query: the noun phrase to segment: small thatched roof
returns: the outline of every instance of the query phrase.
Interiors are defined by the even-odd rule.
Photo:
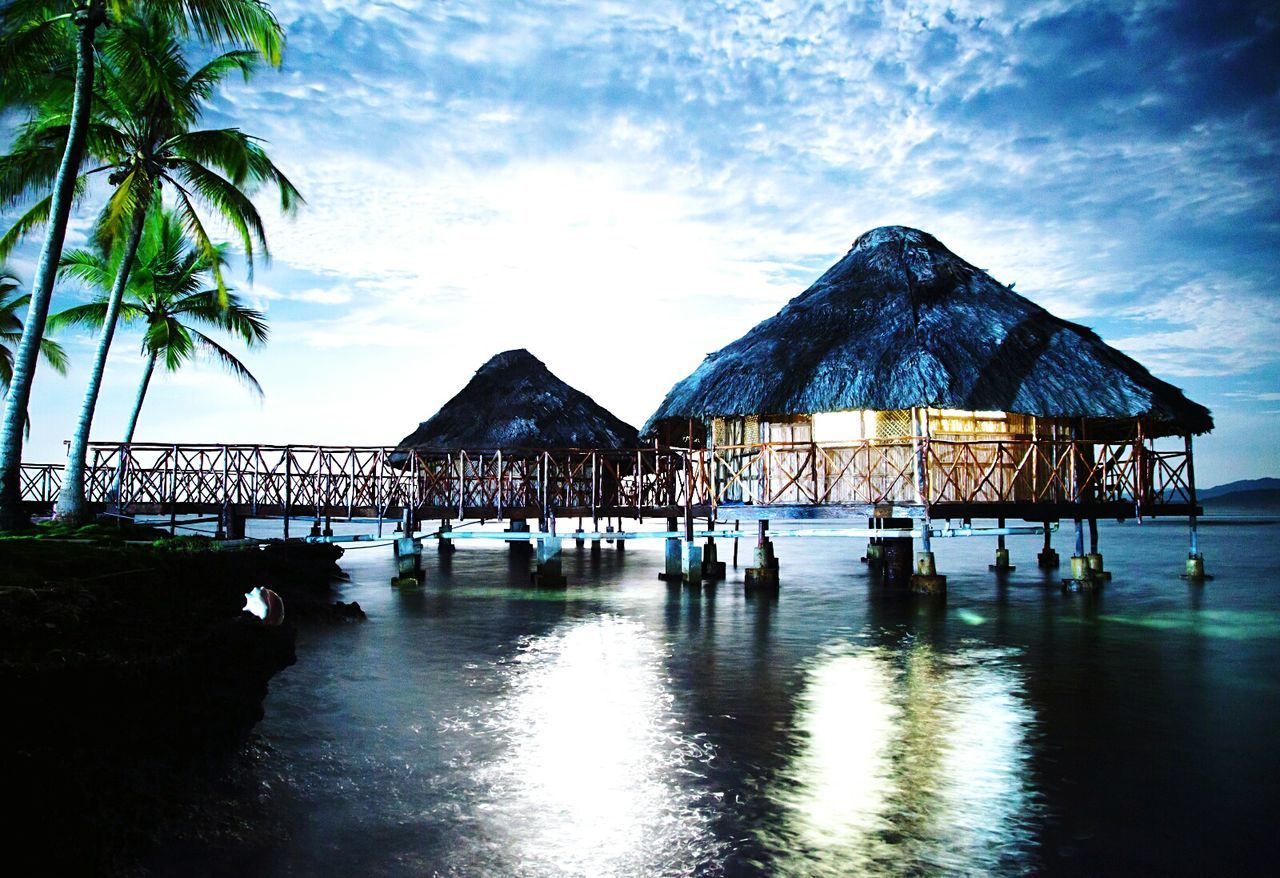
[[[750,415],[792,415],[864,409],[889,410],[925,407],[1016,412],[1042,417],[1107,419],[1150,418],[1157,434],[1205,433],[1214,427],[1210,412],[1124,354],[1106,345],[1091,329],[1059,319],[961,259],[926,232],[899,226],[875,228],[859,237],[847,255],[774,316],[707,358],[690,376],[674,386],[643,430],[647,433],[662,420]]]
[[[437,449],[550,449],[587,448],[600,449],[633,448],[638,446],[637,430],[552,374],[543,363],[523,348],[499,353],[483,365],[468,384],[429,419],[398,444],[400,448]]]

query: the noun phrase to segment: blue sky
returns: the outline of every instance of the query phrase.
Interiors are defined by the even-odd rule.
[[[1219,429],[1198,443],[1201,484],[1280,473],[1280,258],[1280,14],[1273,3],[1135,2],[665,2],[290,2],[273,3],[289,34],[285,65],[223,92],[207,120],[259,134],[309,202],[296,220],[266,212],[274,261],[241,290],[269,314],[274,332],[270,349],[246,355],[268,396],[262,404],[211,365],[159,379],[140,421],[139,440],[393,444],[436,410],[495,351],[525,346],[569,382],[637,425],[701,359],[776,311],[843,255],[858,234],[876,225],[903,224],[928,230],[963,257],[1064,318],[1084,323],[1213,410]],[[59,460],[84,388],[79,369],[66,380],[43,370],[37,379],[29,460]],[[96,439],[119,436],[141,367],[135,334],[118,337],[96,426]],[[81,364],[90,358],[90,338],[65,339]],[[29,278],[33,253],[23,251],[13,265]]]

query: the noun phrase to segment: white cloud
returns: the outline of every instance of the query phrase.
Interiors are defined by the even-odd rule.
[[[869,227],[899,222],[929,230],[957,253],[1064,318],[1086,322],[1162,376],[1205,378],[1196,388],[1228,400],[1239,384],[1210,378],[1238,373],[1274,383],[1276,199],[1270,171],[1280,150],[1271,116],[1227,106],[1247,83],[1215,88],[1223,48],[1170,28],[1145,3],[983,0],[814,4],[807,2],[533,2],[512,4],[276,0],[273,6],[290,32],[285,69],[225,89],[216,120],[261,135],[309,202],[294,222],[265,212],[276,264],[240,291],[273,318],[273,346],[254,359],[273,401],[241,426],[277,434],[312,422],[334,397],[357,413],[317,424],[311,439],[400,435],[457,389],[484,358],[505,347],[528,346],[564,377],[634,421],[646,417],[672,382],[802,290]],[[381,393],[381,376],[408,373],[422,382],[412,415],[396,392]]]

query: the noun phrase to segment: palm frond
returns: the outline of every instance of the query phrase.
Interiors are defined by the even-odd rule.
[[[241,361],[211,338],[196,330],[190,329],[191,334],[203,349],[210,354],[230,373],[251,389],[260,399],[266,395],[257,380]]]
[[[59,274],[79,281],[92,289],[103,291],[109,290],[114,279],[115,270],[110,260],[99,253],[81,249],[64,252],[59,268]]]
[[[277,67],[281,64],[284,42],[283,30],[268,4],[260,0],[149,0],[148,6],[176,27],[184,35],[192,31],[204,41],[221,45],[250,45],[270,64]],[[124,0],[112,0],[115,7],[124,6]]]
[[[61,375],[66,375],[69,367],[69,359],[64,349],[57,342],[47,338],[42,338],[39,344],[41,356],[48,365]]]
[[[250,178],[250,161],[249,148],[252,139],[237,128],[222,129],[205,129],[178,134],[167,143],[164,148],[198,165],[216,167],[236,186],[242,185]]]
[[[62,148],[56,144],[22,142],[21,135],[8,154],[0,157],[0,207],[10,207],[26,197],[28,192],[51,189],[61,161]]]
[[[260,311],[245,306],[237,295],[228,292],[225,305],[219,304],[216,290],[207,290],[202,292],[186,296],[174,306],[171,312],[175,315],[186,315],[199,323],[224,329],[237,335],[250,347],[266,344],[270,331],[266,318]]]
[[[32,231],[47,223],[54,196],[50,194],[31,207],[15,221],[13,225],[0,239],[0,260],[6,258]],[[87,188],[87,181],[83,175],[76,179],[73,191],[73,206],[79,202]]]
[[[0,7],[0,57],[6,60],[0,67],[0,110],[19,105],[27,105],[47,95],[51,81],[66,79],[74,64],[74,52],[71,48],[73,33],[69,15],[40,0],[11,0]]]
[[[217,56],[191,75],[187,84],[188,89],[199,98],[207,100],[213,96],[218,85],[232,73],[238,71],[242,74],[243,80],[247,82],[259,65],[261,58],[260,53],[243,50],[235,50]]]
[[[198,251],[205,257],[209,264],[209,268],[217,285],[217,292],[220,302],[226,303],[228,292],[222,272],[222,266],[218,258],[218,249],[213,243],[203,225],[186,189],[179,184],[174,184],[178,197],[178,210],[183,226],[193,238]],[[252,268],[250,262],[250,274]]]
[[[46,325],[47,331],[52,332],[72,328],[81,328],[93,330],[100,329],[106,317],[108,306],[105,299],[67,308],[48,317]]]
[[[264,260],[269,258],[265,232],[260,215],[250,199],[232,183],[200,164],[186,159],[179,161],[175,170],[201,199],[215,209],[227,223],[239,233],[246,258],[248,274],[251,280],[255,256],[254,241],[260,246]]]
[[[281,209],[286,215],[292,215],[305,201],[297,188],[270,159],[261,147],[257,138],[253,138],[248,147],[250,170],[254,177],[265,183],[274,183],[279,192]]]

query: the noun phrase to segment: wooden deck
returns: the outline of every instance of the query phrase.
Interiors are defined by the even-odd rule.
[[[211,513],[229,510],[241,515],[349,518],[396,518],[408,507],[420,518],[483,519],[560,517],[637,518],[692,514],[725,518],[861,516],[876,508],[939,518],[1000,518],[1039,521],[1197,514],[1188,448],[1157,449],[1151,440],[1120,442],[1081,440],[998,439],[963,441],[917,438],[900,440],[866,440],[844,444],[766,443],[701,449],[645,448],[629,451],[568,450],[542,451],[447,450],[408,453],[389,447],[208,444],[91,444],[86,497],[101,509],[116,505],[135,514]],[[33,515],[51,511],[62,477],[61,464],[23,464],[22,495]]]

